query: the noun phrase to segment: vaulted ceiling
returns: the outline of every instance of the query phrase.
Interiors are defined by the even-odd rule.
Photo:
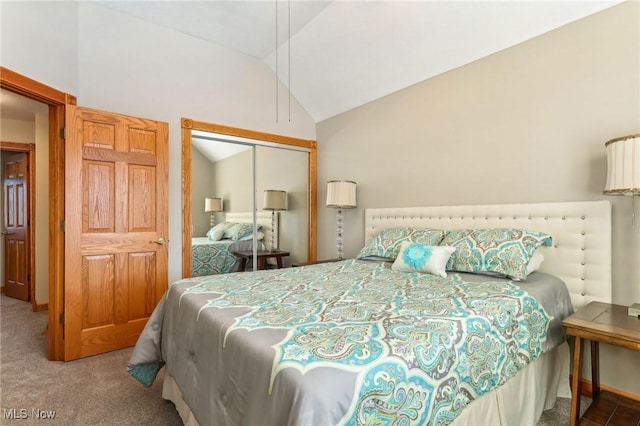
[[[429,78],[502,50],[621,2],[617,0],[601,1],[516,1],[512,0],[490,1],[416,1],[382,0],[301,1],[297,0],[229,1],[100,1],[96,3],[254,57],[265,62],[316,122],[326,119]]]
[[[547,1],[529,1],[511,0],[489,1],[374,0],[370,1],[349,0],[323,1],[289,0],[231,1],[210,0],[206,1],[99,1],[95,3],[193,36],[264,61],[314,120],[318,122],[522,42],[622,2],[618,0],[592,1],[585,0]],[[3,115],[20,107],[8,107],[3,100],[13,97],[1,96]]]

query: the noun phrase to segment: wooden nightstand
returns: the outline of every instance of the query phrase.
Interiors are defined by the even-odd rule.
[[[275,258],[277,263],[277,268],[283,268],[282,258],[291,254],[285,251],[277,250],[270,251],[266,250],[264,251],[257,251],[257,257],[258,269],[262,270],[266,268],[266,263],[267,259],[271,258]],[[239,272],[245,271],[247,260],[253,259],[253,251],[235,251],[231,253],[240,258]]]
[[[567,318],[562,323],[568,335],[575,337],[575,343],[573,359],[572,394],[570,422],[571,426],[578,424],[580,408],[580,387],[582,372],[582,358],[583,340],[587,339],[591,341],[592,394],[594,402],[600,394],[599,371],[599,343],[601,342],[633,350],[640,351],[640,319],[628,316],[627,306],[616,305],[599,302],[591,302],[574,314]]]

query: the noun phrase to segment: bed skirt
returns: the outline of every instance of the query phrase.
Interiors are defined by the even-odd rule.
[[[553,407],[557,397],[571,398],[569,383],[570,351],[567,342],[542,355],[534,362],[525,367],[506,383],[495,390],[471,402],[452,424],[456,426],[499,425],[536,425],[543,411]],[[162,398],[172,401],[186,426],[200,426],[191,410],[182,397],[182,393],[177,384],[173,379],[170,372],[166,371],[164,376]]]

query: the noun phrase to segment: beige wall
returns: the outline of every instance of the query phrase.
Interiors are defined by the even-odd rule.
[[[34,121],[5,119],[0,121],[0,139],[8,142],[35,143],[35,162],[36,166],[35,177],[35,204],[36,208],[35,215],[35,276],[36,304],[43,305],[48,303],[48,269],[49,243],[48,238],[49,222],[49,151],[48,128],[48,116],[44,114],[35,114]],[[0,246],[0,259],[4,259],[4,240]],[[4,266],[0,271],[0,281],[4,286]],[[1,221],[4,227],[4,216]]]
[[[591,16],[491,56],[413,86],[318,124],[319,205],[323,207],[327,181],[331,179],[350,179],[358,182],[358,209],[346,211],[345,255],[352,258],[363,245],[364,209],[376,207],[536,202],[609,199],[614,204],[613,231],[613,298],[615,303],[640,302],[640,225],[631,226],[632,201],[630,197],[608,197],[602,195],[606,170],[605,140],[640,132],[640,2],[628,2]],[[604,348],[602,359],[604,383],[640,395],[640,353]],[[319,207],[319,258],[335,257],[334,210]]]
[[[217,197],[223,197],[225,213],[230,212],[250,212],[253,208],[253,151],[250,149],[224,159],[213,164],[212,183],[213,189]]]
[[[212,163],[196,149],[192,148],[192,235],[195,237],[204,237],[210,228],[210,214],[204,211],[205,198],[210,197],[217,197],[213,187],[213,174]],[[220,221],[220,214],[216,214],[216,224]]]

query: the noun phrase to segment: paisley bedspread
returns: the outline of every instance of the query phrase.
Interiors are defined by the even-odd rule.
[[[465,280],[458,273],[442,278],[426,274],[395,272],[381,264],[349,260],[294,268],[184,279],[174,284],[155,311],[134,350],[129,366],[131,374],[149,386],[165,361],[200,424],[293,424],[297,425],[414,424],[448,424],[474,399],[501,385],[541,354],[551,318],[535,298],[510,281],[488,278],[483,282]]]
[[[213,241],[206,237],[199,237],[197,238],[192,238],[192,276],[200,276],[229,273],[237,271],[239,263],[239,259],[233,255],[232,251],[252,250],[252,241],[237,241],[227,240]]]

